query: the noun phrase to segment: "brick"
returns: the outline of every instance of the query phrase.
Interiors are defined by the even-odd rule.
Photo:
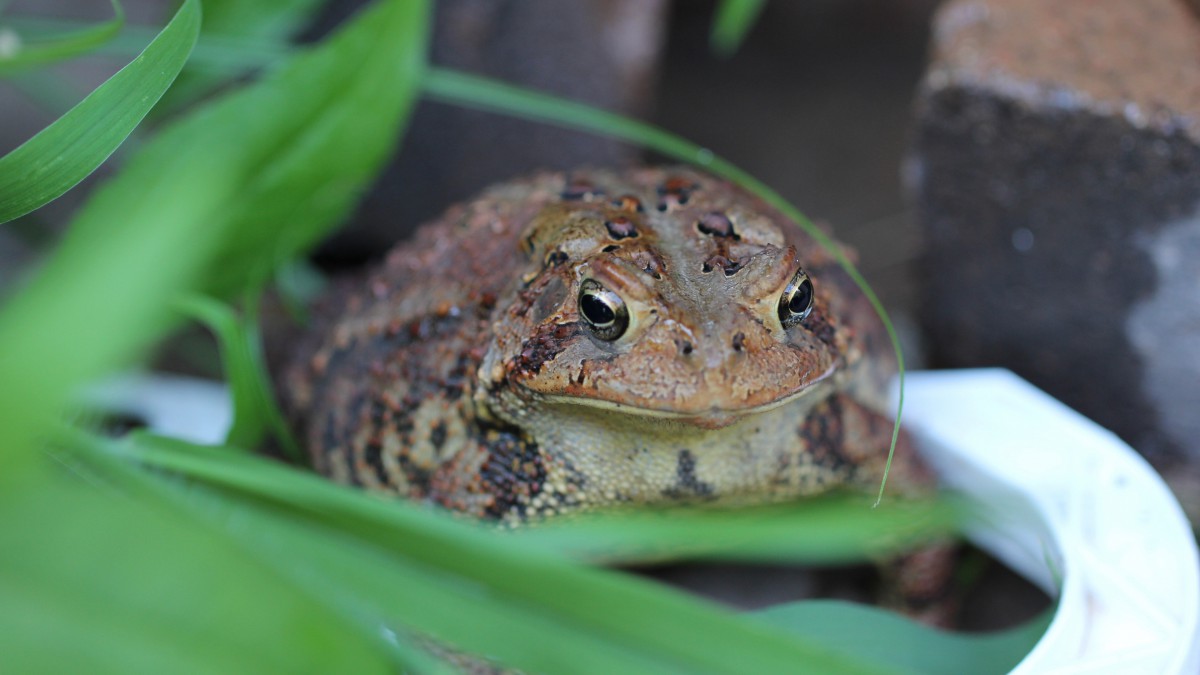
[[[947,366],[1007,366],[1119,434],[1161,467],[1200,465],[1200,20],[1184,0],[958,0],[947,3],[935,17],[931,59],[918,94],[916,134],[908,173],[928,247],[921,263],[921,313],[935,363]]]

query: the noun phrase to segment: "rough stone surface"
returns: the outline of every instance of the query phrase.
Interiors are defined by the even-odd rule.
[[[567,3],[554,0],[441,0],[436,3],[430,59],[436,65],[489,77],[630,115],[644,115],[649,105],[665,34],[666,0],[589,0]],[[492,183],[537,170],[630,165],[638,156],[635,149],[602,137],[431,101],[420,102],[396,160],[386,169],[350,226],[339,233],[325,253],[351,261],[380,254],[419,223],[437,216],[447,204],[465,199]],[[331,26],[362,3],[358,0],[338,0],[323,25]]]
[[[946,4],[935,19],[932,59],[919,92],[915,147],[908,171],[926,236],[922,314],[936,362],[948,366],[1004,365],[1121,435],[1163,469],[1200,466],[1200,165],[1200,21],[1182,0],[1059,0],[958,0]]]

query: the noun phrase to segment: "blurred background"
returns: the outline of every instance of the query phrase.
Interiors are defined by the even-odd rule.
[[[1062,0],[826,0],[767,2],[740,49],[724,58],[709,46],[715,2],[650,0],[439,0],[431,52],[435,63],[506,80],[647,120],[707,147],[755,175],[858,250],[863,271],[903,329],[911,363],[936,367],[1006,366],[1120,435],[1160,469],[1196,523],[1200,510],[1200,75],[1200,20],[1187,0]],[[351,223],[318,251],[314,259],[327,272],[351,269],[381,256],[394,240],[490,183],[538,169],[656,161],[613,141],[431,102],[422,102],[401,148]],[[128,59],[127,47],[119,54],[77,60],[53,70],[60,76],[0,80],[0,151],[12,149],[61,113]],[[103,169],[80,189],[0,231],[0,285],[11,284],[61,228]],[[112,10],[100,0],[18,0],[7,4],[4,15],[106,20]],[[283,32],[300,42],[317,39],[363,3],[312,0],[312,18]],[[125,4],[131,25],[160,26],[173,5],[166,1],[131,0]],[[221,29],[236,38],[236,23]]]
[[[913,93],[922,73],[931,15],[937,3],[930,0],[823,0],[802,3],[768,2],[739,51],[726,59],[714,54],[708,41],[716,2],[667,2],[663,0],[605,0],[565,4],[547,0],[441,0],[437,5],[433,62],[500,78],[646,119],[714,150],[767,182],[813,218],[833,225],[839,237],[857,248],[879,294],[892,306],[913,307],[915,292],[909,268],[918,244],[911,203],[901,188],[900,167],[911,136]],[[353,222],[318,254],[325,267],[349,266],[377,257],[400,236],[492,182],[539,169],[624,164],[653,158],[606,139],[432,102],[422,102],[399,154]],[[123,64],[123,56],[81,58],[58,68],[62,81],[0,81],[0,148],[11,150]],[[111,16],[109,4],[95,0],[17,0],[8,4],[7,14],[100,21]],[[312,25],[301,28],[296,37],[307,42],[322,35],[364,3],[338,1],[321,5]],[[134,0],[124,3],[130,24],[160,26],[174,4],[163,0]],[[22,232],[57,227],[87,192],[85,188],[45,208]],[[1,246],[9,274],[24,242],[7,238]]]

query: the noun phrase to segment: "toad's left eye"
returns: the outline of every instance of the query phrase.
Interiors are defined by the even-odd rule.
[[[814,295],[813,285],[807,274],[802,270],[798,270],[785,289],[779,300],[778,311],[779,318],[785,327],[789,327],[801,321],[811,313],[813,307]]]

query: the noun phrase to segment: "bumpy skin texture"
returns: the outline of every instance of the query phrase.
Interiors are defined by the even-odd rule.
[[[684,168],[548,174],[495,186],[474,201],[459,205],[394,249],[364,284],[326,299],[335,309],[317,340],[287,370],[284,389],[290,408],[302,422],[316,468],[342,482],[423,499],[482,518],[515,522],[556,513],[620,504],[775,501],[818,493],[837,485],[875,487],[886,458],[892,423],[883,415],[885,381],[894,369],[889,342],[869,304],[829,254],[792,222],[734,186]],[[619,338],[605,341],[580,315],[580,289],[586,279],[620,296],[628,310],[629,326]],[[816,289],[811,314],[791,327],[780,320],[779,300],[801,267]],[[902,442],[889,485],[893,491],[924,492],[931,481]]]

